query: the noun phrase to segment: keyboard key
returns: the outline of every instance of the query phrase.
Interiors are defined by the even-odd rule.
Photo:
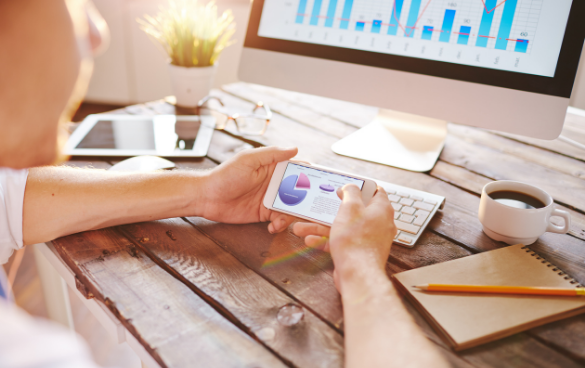
[[[400,211],[400,210],[403,206],[400,204],[392,202],[391,204],[394,209],[396,212]]]
[[[434,205],[436,205],[438,202],[432,199],[425,199],[424,202]]]
[[[416,218],[412,224],[414,225],[421,226],[425,223],[426,219],[426,217],[416,217]]]
[[[411,244],[414,242],[414,238],[408,235],[402,233],[398,236],[397,240],[403,242],[407,244]]]
[[[415,201],[423,201],[424,198],[418,196],[412,195],[414,196],[409,197]]]
[[[397,204],[400,200],[402,198],[396,195],[388,195],[388,197],[391,202],[396,202]]]
[[[395,224],[398,229],[415,235],[419,232],[420,228],[421,227],[417,226],[403,222],[399,220],[395,220]]]
[[[410,197],[410,194],[403,192],[398,192],[397,195],[401,197],[408,198]]]
[[[390,195],[391,194],[396,194],[396,191],[391,189],[388,189],[384,188],[386,192],[386,193]]]
[[[401,213],[399,212],[394,212],[394,220],[397,220]]]
[[[422,202],[415,202],[414,205],[411,206],[418,209],[421,209],[427,211],[432,211],[434,207],[434,205]]]
[[[416,213],[416,217],[423,217],[425,220],[430,214],[430,212],[424,210],[420,210],[420,208]]]
[[[401,214],[399,219],[407,223],[412,223],[412,221],[416,218],[413,216],[409,215],[402,213],[404,214]]]
[[[400,211],[403,213],[408,214],[406,215],[411,215],[415,213],[416,209],[412,207],[405,207]]]
[[[401,204],[407,206],[412,206],[414,202],[412,199],[404,198],[403,198],[398,202]],[[420,203],[422,203],[421,201]]]
[[[416,218],[413,224],[418,226],[422,226],[430,215],[430,212],[422,210],[418,210],[416,213]]]

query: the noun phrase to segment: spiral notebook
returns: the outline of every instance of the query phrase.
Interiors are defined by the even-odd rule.
[[[407,271],[393,275],[397,283],[418,310],[455,350],[462,350],[495,340],[538,326],[585,312],[585,297],[568,297],[458,293],[427,292],[414,288],[414,285],[433,283],[446,284],[497,285],[555,287],[574,288],[580,286],[575,280],[522,244],[512,246],[442,263]]]

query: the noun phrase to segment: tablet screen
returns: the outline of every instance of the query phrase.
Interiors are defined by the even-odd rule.
[[[159,150],[163,149],[182,150],[192,150],[200,125],[200,121],[186,120],[182,120],[178,116],[176,122],[161,124],[150,119],[138,120],[117,120],[113,119],[99,120],[76,146],[75,149],[104,149],[135,150]]]

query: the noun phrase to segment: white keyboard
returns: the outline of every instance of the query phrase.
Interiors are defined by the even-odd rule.
[[[445,197],[382,181],[376,180],[377,184],[385,189],[395,211],[394,215],[394,219],[398,232],[393,242],[409,248],[413,247],[424,230],[430,222],[436,211],[444,207]]]
[[[410,248],[414,246],[422,233],[438,210],[443,208],[445,203],[445,197],[438,195],[374,179],[372,179],[388,193],[388,196],[395,210],[394,217],[395,224],[398,230],[394,243]],[[328,170],[344,173],[343,171],[312,163],[313,166]],[[353,174],[344,172],[351,176]]]

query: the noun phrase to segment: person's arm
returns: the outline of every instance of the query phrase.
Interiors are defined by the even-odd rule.
[[[345,331],[346,366],[350,368],[365,367],[433,367],[440,368],[449,366],[441,356],[433,345],[422,333],[404,306],[400,297],[385,273],[385,266],[396,230],[393,220],[393,209],[384,190],[380,188],[368,206],[364,206],[359,188],[352,185],[347,185],[337,192],[342,198],[342,204],[331,229],[320,225],[300,222],[295,224],[294,231],[297,235],[304,237],[307,245],[314,247],[319,247],[331,252],[335,267],[334,273],[335,283],[342,296]]]
[[[30,169],[24,197],[23,224],[24,245],[48,241],[58,237],[82,231],[129,223],[181,216],[201,216],[211,220],[229,223],[242,223],[271,221],[268,228],[271,233],[282,231],[293,221],[292,217],[267,210],[262,204],[263,197],[277,162],[291,159],[297,152],[297,148],[287,149],[269,147],[242,152],[213,170],[203,171],[162,171],[142,173],[125,173],[58,167],[43,167]]]

